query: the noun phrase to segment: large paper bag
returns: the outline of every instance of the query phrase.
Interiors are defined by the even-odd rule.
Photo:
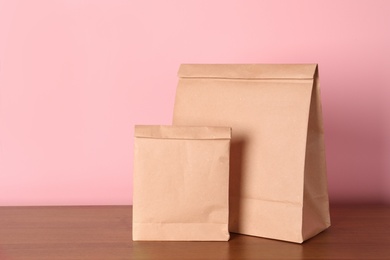
[[[186,127],[164,126],[135,126],[133,209],[133,240],[176,240],[199,241],[225,241],[229,240],[228,221],[228,214],[229,162],[231,129],[227,127]]]
[[[301,243],[330,226],[323,131],[317,64],[287,65],[198,65],[181,65],[175,103],[173,125],[192,125],[231,126],[233,131],[231,154],[230,200],[230,231],[250,235]]]

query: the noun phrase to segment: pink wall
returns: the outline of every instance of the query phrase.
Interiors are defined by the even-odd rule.
[[[133,124],[170,124],[177,80],[176,73],[180,63],[319,63],[325,123],[330,197],[333,202],[390,202],[390,54],[390,1],[227,1],[223,0],[205,1],[131,1],[24,0],[20,1],[0,0],[0,205],[105,204],[131,204]]]

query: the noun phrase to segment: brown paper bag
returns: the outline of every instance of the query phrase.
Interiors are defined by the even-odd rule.
[[[230,149],[231,128],[226,127],[186,127],[164,126],[136,126],[135,131],[133,209],[133,240],[177,240],[200,241],[225,241],[229,240],[228,221],[229,157]]]
[[[330,226],[323,131],[317,65],[313,64],[291,65],[181,65],[178,75],[180,77],[176,95],[173,125],[194,125],[231,126],[233,131],[231,154],[230,200],[230,231],[245,234],[300,243]]]

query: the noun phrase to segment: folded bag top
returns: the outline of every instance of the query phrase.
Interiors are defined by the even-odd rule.
[[[140,138],[145,138],[168,139],[196,139],[201,140],[203,139],[207,140],[214,139],[231,139],[231,128],[227,127],[202,127],[174,126],[158,126],[140,125],[136,125],[135,128],[134,136]]]
[[[229,156],[231,131],[229,127],[138,126],[137,126],[135,132],[133,202],[133,240],[178,241],[225,241],[229,240],[228,221]]]
[[[237,79],[313,79],[317,65],[315,64],[238,64],[184,64],[179,67],[178,76],[181,78],[214,78]]]
[[[317,64],[182,64],[178,72],[179,80],[176,93],[173,121],[173,125],[198,125],[231,126],[233,130],[231,152],[230,199],[230,231],[239,233],[300,243],[326,229],[330,224],[322,117]]]

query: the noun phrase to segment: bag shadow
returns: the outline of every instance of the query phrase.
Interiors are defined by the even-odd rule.
[[[243,164],[243,160],[245,153],[245,148],[246,140],[241,137],[236,137],[231,141],[230,158],[230,164],[229,187],[229,232],[236,232],[239,230],[240,208],[240,199],[242,191],[242,180]]]

